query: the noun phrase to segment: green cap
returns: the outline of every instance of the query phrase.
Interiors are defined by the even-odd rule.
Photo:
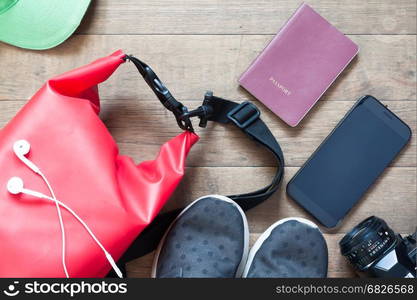
[[[79,25],[89,5],[91,0],[0,0],[0,41],[19,47],[24,48],[38,50],[48,49],[57,46],[68,38],[76,29]]]

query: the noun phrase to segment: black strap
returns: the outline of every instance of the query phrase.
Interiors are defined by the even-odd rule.
[[[209,105],[214,109],[212,114],[207,120],[226,124],[231,123],[240,128],[246,134],[265,147],[272,152],[277,160],[278,166],[277,171],[271,183],[267,186],[259,190],[250,193],[227,196],[240,205],[244,211],[256,206],[270,197],[279,187],[283,177],[284,171],[284,159],[282,151],[277,141],[267,126],[260,118],[260,113],[257,107],[253,104],[249,102],[237,103],[217,97],[211,96],[205,105]]]
[[[277,170],[275,175],[270,184],[259,190],[249,193],[227,196],[236,202],[243,210],[247,210],[256,206],[270,197],[279,187],[284,174],[284,159],[282,151],[277,141],[265,123],[260,118],[260,111],[255,105],[249,102],[238,103],[213,96],[209,91],[206,95],[202,106],[193,111],[183,110],[186,112],[178,117],[177,121],[190,120],[190,118],[196,116],[200,118],[200,126],[205,127],[208,121],[218,122],[224,124],[233,124],[239,128],[247,135],[266,148],[273,153],[277,161]],[[127,262],[145,255],[155,249],[168,227],[182,210],[183,208],[160,214],[154,220],[138,237],[131,245],[118,262],[118,264],[123,265]]]

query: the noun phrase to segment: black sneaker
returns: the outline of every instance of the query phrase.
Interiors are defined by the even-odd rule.
[[[226,278],[241,277],[247,259],[249,243],[249,234],[246,216],[240,207],[232,199],[218,195],[210,195],[198,199],[185,208],[170,226],[161,241],[156,251],[152,271],[152,278],[171,278],[175,277],[190,278]]]
[[[323,278],[327,276],[328,258],[328,249],[324,238],[318,227],[313,223],[305,219],[299,218],[287,218],[277,222],[268,228],[258,239],[250,251],[246,265],[242,277],[255,278]]]

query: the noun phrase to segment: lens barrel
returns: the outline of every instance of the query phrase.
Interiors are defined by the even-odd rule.
[[[398,239],[393,230],[387,225],[385,221],[377,217],[373,216],[366,219],[356,226],[347,234],[343,238],[339,243],[341,254],[347,258],[354,267],[361,271],[365,271],[375,262],[382,258],[386,252],[397,246]]]

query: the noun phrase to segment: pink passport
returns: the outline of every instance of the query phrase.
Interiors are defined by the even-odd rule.
[[[358,52],[358,46],[334,27],[307,4],[302,4],[294,14],[240,78],[239,83],[254,96],[263,103],[289,125],[294,127],[299,123]]]

